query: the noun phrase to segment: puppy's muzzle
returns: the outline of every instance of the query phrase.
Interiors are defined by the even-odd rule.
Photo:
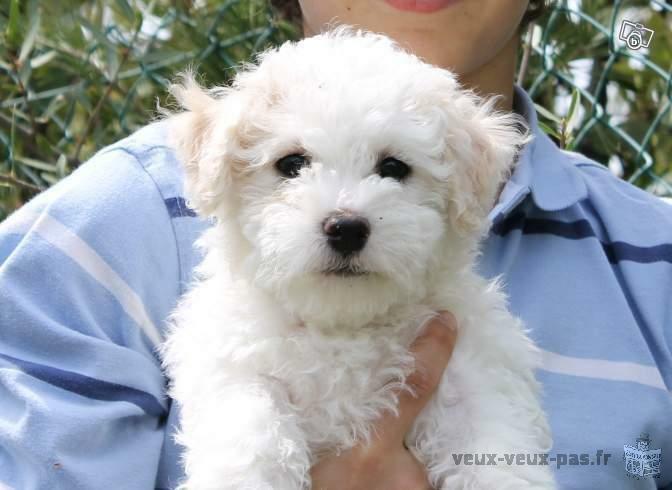
[[[333,250],[346,257],[362,250],[364,247],[370,234],[370,226],[368,220],[362,217],[346,212],[340,212],[330,215],[323,223],[323,230],[327,238],[327,242]]]

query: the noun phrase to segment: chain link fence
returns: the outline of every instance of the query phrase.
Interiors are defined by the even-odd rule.
[[[190,65],[195,66],[206,85],[228,81],[238,65],[265,47],[300,37],[299,28],[275,16],[266,0],[104,0],[50,2],[35,0],[0,0],[0,220],[40,191],[57,182],[101,148],[136,130],[154,117],[157,102],[166,105],[166,87],[175,74]],[[560,1],[527,33],[522,48],[519,81],[536,100],[544,129],[563,147],[579,151],[610,167],[616,174],[652,192],[672,197],[672,117],[671,113],[672,7],[664,1],[634,2],[595,0],[590,2]],[[640,35],[647,29],[654,33],[647,46],[634,46],[632,27],[619,37],[624,20],[631,23]]]
[[[672,4],[664,1],[634,2],[594,0],[558,2],[527,38],[526,49],[530,50],[529,67],[520,82],[537,102],[541,121],[547,124],[546,130],[563,146],[580,152],[609,167],[615,174],[658,195],[670,197],[672,191]]]

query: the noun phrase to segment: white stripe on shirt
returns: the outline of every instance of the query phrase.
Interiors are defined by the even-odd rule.
[[[23,217],[22,221],[12,220],[12,216],[3,223],[4,232],[26,234],[32,223],[39,218],[41,222],[32,229],[74,260],[112,293],[126,311],[141,327],[152,341],[158,344],[162,341],[157,328],[149,318],[142,302],[139,297],[117,273],[88,245],[60,222],[46,214],[38,215],[28,213],[24,211],[16,214]],[[554,373],[597,379],[632,382],[668,391],[659,370],[654,366],[647,366],[636,363],[595,359],[570,357],[547,351],[541,350],[543,362],[541,369]]]
[[[22,220],[9,220],[8,226],[2,231],[12,233],[26,233],[30,230],[36,233],[73,260],[113,295],[127,313],[140,327],[151,341],[156,345],[162,342],[161,334],[150,318],[140,297],[98,253],[72,231],[59,221],[45,213],[38,215],[22,210]]]
[[[656,367],[626,362],[579,358],[566,356],[541,349],[542,361],[541,369],[555,373],[590,378],[618,381],[629,381],[661,389],[667,391],[666,387],[660,372]]]

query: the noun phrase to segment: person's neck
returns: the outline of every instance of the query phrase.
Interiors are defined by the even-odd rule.
[[[498,100],[496,106],[501,111],[511,111],[513,107],[514,84],[517,55],[519,44],[519,35],[515,33],[500,52],[488,62],[473,72],[457,76],[459,81],[465,88],[474,90],[478,94],[484,96],[501,96]],[[308,24],[304,21],[302,28],[304,37],[309,37],[315,35]],[[443,65],[439,62],[437,66],[450,70],[450,66]]]
[[[496,105],[497,109],[504,111],[511,111],[513,108],[514,82],[518,45],[518,36],[514,35],[504,48],[489,62],[484,65],[474,72],[457,77],[461,84],[466,88],[474,90],[478,94],[484,96],[501,96],[498,100]]]
[[[502,96],[497,100],[496,108],[503,111],[511,111],[513,106],[514,81],[519,41],[519,34],[514,34],[505,46],[495,57],[475,71],[458,76],[459,81],[465,88],[474,90],[478,94],[484,96]],[[309,37],[316,34],[305,21],[302,26],[304,37]],[[440,61],[435,65],[450,70],[450,66],[444,65]]]

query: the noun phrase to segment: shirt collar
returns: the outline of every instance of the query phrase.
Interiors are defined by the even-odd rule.
[[[544,211],[557,211],[568,207],[586,197],[587,191],[585,184],[568,157],[538,126],[536,111],[532,100],[524,90],[516,85],[514,89],[513,109],[526,120],[532,134],[533,138],[520,152],[514,171],[502,190],[497,203],[488,215],[492,223],[496,223],[502,220],[530,194],[536,206]]]

